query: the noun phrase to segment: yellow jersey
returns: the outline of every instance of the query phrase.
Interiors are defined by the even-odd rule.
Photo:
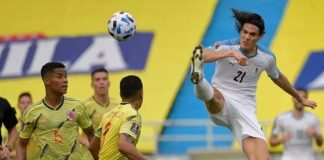
[[[26,153],[27,151],[26,159],[28,160],[32,160],[37,159],[38,155],[35,153],[39,153],[40,152],[39,149],[37,140],[32,133],[32,136],[31,136],[27,145],[27,148]],[[16,126],[17,130],[20,131],[21,129],[21,123],[18,123]],[[16,141],[16,144],[18,144],[18,141]],[[20,122],[22,121],[20,120],[19,120]],[[16,150],[16,147],[15,148]]]
[[[99,159],[104,160],[110,159],[113,160],[123,160],[128,158],[121,153],[120,153],[118,149],[119,135],[125,133],[123,134],[127,134],[135,139],[134,145],[136,145],[140,136],[141,128],[141,117],[138,111],[133,108],[130,104],[121,104],[104,115],[98,128],[96,131],[96,136],[100,138],[100,144]]]
[[[47,159],[51,160],[62,159],[80,159],[82,155],[76,150],[79,150],[79,144],[77,140],[78,132],[78,128],[80,127],[84,129],[91,126],[91,121],[86,112],[84,105],[79,101],[72,98],[64,97],[60,105],[56,108],[51,107],[43,100],[37,103],[30,107],[26,110],[22,119],[22,128],[19,135],[22,138],[30,138],[32,134],[38,143],[38,153],[36,153],[39,159]]]
[[[107,105],[102,105],[98,102],[95,99],[93,95],[92,97],[90,97],[82,103],[85,105],[87,113],[92,122],[92,126],[96,129],[99,125],[102,118],[104,114],[108,112],[120,104],[115,99],[109,98],[109,104]],[[84,160],[92,160],[93,158],[87,147],[82,145],[82,149],[80,151]],[[85,136],[85,135],[82,131],[82,135]]]

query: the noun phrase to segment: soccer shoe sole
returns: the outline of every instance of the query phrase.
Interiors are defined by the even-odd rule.
[[[197,46],[199,47],[195,47],[191,60],[191,74],[190,78],[192,83],[196,84],[201,80],[203,63],[204,63],[203,61],[204,55],[203,50],[203,46],[201,45]]]

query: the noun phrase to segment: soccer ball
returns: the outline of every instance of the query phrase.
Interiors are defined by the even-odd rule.
[[[129,39],[133,37],[135,33],[136,29],[136,24],[135,20],[131,14],[127,12],[125,12],[121,11],[123,12],[118,12],[114,14],[113,15],[109,20],[108,23],[108,31],[110,35],[114,38],[119,41],[124,41]]]

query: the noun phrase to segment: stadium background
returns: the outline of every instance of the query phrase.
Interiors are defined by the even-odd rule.
[[[30,91],[35,102],[43,98],[44,90],[40,76],[36,74],[29,74],[28,69],[33,61],[35,51],[40,44],[49,40],[59,40],[59,45],[64,45],[63,49],[55,49],[53,59],[68,61],[69,77],[69,87],[67,96],[74,97],[83,100],[92,94],[89,73],[91,68],[82,68],[82,65],[75,65],[79,70],[73,66],[78,62],[78,56],[82,55],[84,50],[74,52],[73,48],[85,44],[78,41],[83,38],[87,39],[85,45],[92,46],[94,39],[107,36],[106,26],[107,20],[114,12],[123,10],[132,13],[137,22],[137,34],[135,39],[125,42],[118,42],[107,40],[108,50],[99,52],[108,52],[113,48],[126,63],[126,67],[119,69],[112,69],[110,76],[111,82],[110,95],[114,98],[118,98],[118,85],[121,78],[128,74],[137,74],[143,79],[145,92],[145,100],[141,110],[143,121],[150,121],[159,122],[169,119],[209,119],[202,104],[194,97],[193,88],[189,81],[188,76],[191,52],[194,46],[201,43],[207,46],[218,40],[237,37],[230,11],[230,7],[258,12],[264,17],[266,24],[266,33],[261,43],[271,49],[276,55],[278,67],[288,78],[292,83],[298,81],[297,85],[311,88],[310,98],[317,101],[319,107],[315,110],[308,110],[315,113],[323,121],[324,109],[324,92],[320,89],[324,88],[324,55],[324,22],[324,15],[321,11],[324,2],[319,0],[301,1],[269,0],[247,0],[238,2],[234,0],[207,0],[203,1],[189,0],[169,0],[157,1],[143,0],[139,1],[99,0],[94,1],[76,0],[59,0],[55,1],[43,0],[14,0],[0,2],[0,96],[7,98],[14,107],[17,102],[17,97],[21,91]],[[264,73],[261,78],[257,92],[258,114],[260,121],[272,121],[277,114],[288,110],[292,107],[291,98],[272,83],[272,82]],[[161,142],[157,144],[151,140],[140,140],[138,145],[141,151],[148,153],[173,154],[187,154],[189,147],[203,147],[207,142]],[[197,134],[204,131],[198,128],[165,127],[157,129],[159,134]],[[25,46],[25,50],[18,50],[15,54],[17,61],[24,65],[12,71],[18,74],[10,75],[10,70],[16,64],[7,64],[16,58],[9,56],[11,46]],[[236,148],[235,142],[230,141],[213,144],[217,148]],[[145,125],[142,132],[142,137],[155,135],[156,129]],[[212,133],[217,134],[229,134],[228,130],[217,126]],[[210,81],[214,64],[207,64],[206,69],[206,75]],[[148,52],[138,58],[136,52]],[[137,68],[134,58],[142,64]],[[38,39],[29,39],[33,35],[37,35]],[[110,64],[101,63],[109,68]],[[29,41],[34,45],[27,46]],[[95,58],[100,59],[99,53]],[[89,64],[92,68],[96,64]],[[108,58],[114,60],[113,56]],[[267,129],[267,134],[271,131]]]

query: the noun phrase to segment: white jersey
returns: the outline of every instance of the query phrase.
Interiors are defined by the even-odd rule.
[[[222,92],[225,92],[233,98],[239,100],[247,100],[255,103],[255,97],[257,85],[257,82],[262,72],[265,70],[271,78],[275,79],[279,79],[279,72],[276,65],[275,57],[273,53],[262,46],[258,45],[257,54],[252,57],[248,57],[248,66],[243,66],[239,65],[237,60],[232,57],[228,57],[217,60],[216,67],[214,75],[212,79],[212,85],[217,88]],[[244,51],[240,48],[239,39],[233,39],[214,43],[217,45],[221,45],[216,49],[213,47],[209,47],[206,49],[210,49],[221,51],[234,50],[244,54]]]
[[[307,129],[313,126],[316,132],[320,134],[320,123],[318,118],[313,114],[309,112],[304,111],[303,117],[298,118],[294,117],[292,112],[286,112],[280,115],[276,118],[272,132],[273,135],[280,136],[285,133],[290,133],[292,136],[290,140],[284,144],[284,151],[283,155],[282,160],[315,160],[315,157],[312,146],[312,138],[306,134]]]

